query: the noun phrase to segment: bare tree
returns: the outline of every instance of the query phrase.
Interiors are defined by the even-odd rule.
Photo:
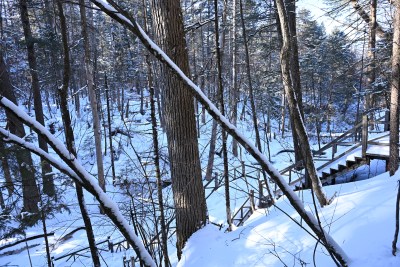
[[[156,116],[156,102],[153,81],[153,75],[150,55],[147,51],[145,58],[146,63],[147,67],[147,78],[150,97],[151,118],[152,130],[154,152],[154,156],[155,174],[157,182],[157,193],[158,201],[160,212],[161,234],[161,247],[163,255],[165,267],[170,266],[170,263],[168,253],[168,235],[166,223],[165,218],[164,207],[164,203],[162,189],[162,180],[160,166],[159,146],[158,137],[157,123]],[[147,33],[148,32],[147,15],[147,7],[145,1],[146,0],[142,0],[142,5],[144,10],[143,14],[144,18],[144,27]]]
[[[61,34],[64,54],[63,55],[63,76],[62,85],[59,91],[60,101],[60,106],[64,128],[65,138],[68,151],[76,157],[75,140],[71,123],[70,114],[67,101],[68,97],[68,91],[70,75],[70,67],[69,52],[67,30],[66,21],[61,0],[57,0],[57,4],[60,23]],[[98,251],[91,222],[86,206],[82,187],[79,183],[75,183],[78,202],[84,223],[93,263],[93,265],[97,267],[101,265]]]
[[[223,86],[222,75],[222,57],[220,39],[219,27],[218,4],[218,0],[214,0],[214,7],[215,15],[214,19],[215,31],[216,53],[217,61],[217,74],[218,88],[218,92],[220,107],[221,112],[224,117],[225,115],[224,90]],[[226,131],[222,128],[222,146],[223,164],[224,170],[223,174],[224,178],[225,196],[226,216],[227,214],[228,231],[232,231],[232,223],[230,201],[229,178],[228,158],[227,147],[227,136]],[[223,15],[223,18],[226,18],[226,16]],[[219,179],[216,176],[215,179]],[[224,2],[224,3],[226,7],[226,3]]]
[[[193,97],[187,89],[187,85],[180,80],[169,68],[163,65],[161,71],[164,87],[162,91],[164,121],[167,137],[170,162],[171,175],[176,217],[177,233],[177,250],[178,258],[180,258],[183,247],[189,237],[196,231],[206,223],[206,206],[204,190],[202,184],[201,169],[199,157]],[[187,75],[189,74],[188,56],[181,8],[179,0],[152,0],[153,20],[160,43],[174,62],[176,62],[183,72]]]
[[[31,155],[28,151],[22,149],[16,152],[16,158],[19,169],[22,182],[22,186],[23,206],[25,211],[32,213],[36,213],[39,211],[38,208],[37,203],[39,203],[39,192],[36,183]],[[9,76],[6,65],[4,61],[3,54],[2,50],[0,50],[0,96],[7,97],[11,101],[16,104],[17,102]],[[21,138],[25,137],[26,134],[22,123],[18,120],[16,116],[10,112],[6,111],[7,121],[10,132]]]
[[[376,61],[375,63],[376,57],[376,28],[377,24],[376,20],[377,8],[377,0],[370,0],[370,15],[369,32],[368,51],[367,56],[368,56],[367,79],[367,89],[369,89],[369,94],[366,95],[366,102],[365,100],[366,107],[366,111],[374,107],[375,101],[375,94],[373,89],[376,77]],[[370,125],[373,127],[373,124]]]
[[[244,17],[243,14],[243,7],[242,0],[239,0],[239,6],[241,21],[243,39],[245,50],[246,75],[247,76],[249,91],[249,98],[252,111],[252,118],[254,126],[254,129],[256,137],[256,142],[257,148],[261,151],[262,151],[261,140],[258,127],[258,122],[256,109],[254,97],[254,92],[252,80],[251,76],[250,59],[248,44],[247,36]]]
[[[14,187],[14,183],[11,176],[10,167],[8,162],[8,158],[10,157],[6,157],[6,148],[4,143],[0,138],[0,149],[1,153],[0,158],[3,174],[4,174],[5,186],[8,192],[8,194],[10,197],[13,193],[15,188]],[[1,80],[1,75],[0,78]]]
[[[101,131],[100,120],[97,107],[97,98],[94,86],[93,68],[91,58],[90,51],[90,47],[87,23],[86,13],[85,2],[84,0],[79,0],[79,6],[81,18],[81,29],[83,38],[85,59],[85,66],[87,85],[88,89],[93,120],[93,129],[95,141],[95,145],[97,168],[97,175],[100,187],[106,192],[105,181],[103,163],[103,158],[101,144]]]
[[[302,98],[302,94],[300,76],[299,58],[298,49],[297,35],[296,24],[296,0],[285,0],[285,3],[287,11],[287,17],[289,29],[291,49],[291,59],[290,70],[293,88],[299,109],[299,111],[304,121]],[[292,130],[293,134],[292,135],[295,153],[295,162],[299,162],[302,159],[300,143],[298,139],[300,137],[296,134],[294,118],[292,115],[290,122],[291,121]]]
[[[28,62],[30,71],[32,86],[35,114],[37,121],[44,125],[44,119],[42,103],[38,73],[38,70],[36,56],[34,45],[34,40],[31,28],[26,0],[19,0],[20,15],[21,19],[23,28],[28,57]],[[51,166],[45,161],[41,158],[41,163],[43,183],[43,192],[48,195],[53,197],[55,194],[55,190]],[[39,135],[38,139],[39,143],[39,147],[48,153],[48,148],[46,142]]]
[[[393,41],[392,56],[392,69],[391,88],[390,111],[390,139],[389,168],[390,175],[394,175],[398,168],[399,164],[399,102],[400,74],[400,0],[396,0],[395,3],[395,16]]]
[[[306,171],[311,181],[313,190],[316,195],[321,206],[329,204],[326,196],[322,187],[322,183],[319,179],[314,165],[313,158],[307,135],[296,97],[293,87],[293,82],[291,77],[290,64],[292,55],[291,54],[291,48],[289,28],[287,20],[286,11],[282,0],[277,0],[276,2],[282,35],[282,46],[280,55],[282,76],[285,92],[288,102],[290,114],[294,123],[295,129],[295,134],[297,134]]]
[[[231,104],[230,102],[231,110],[231,118],[232,123],[236,126],[237,125],[238,107],[239,96],[237,80],[237,46],[236,42],[237,38],[236,21],[237,21],[236,17],[236,6],[237,0],[232,0],[232,77],[231,100]],[[232,152],[235,157],[238,157],[238,143],[234,138],[232,141]]]

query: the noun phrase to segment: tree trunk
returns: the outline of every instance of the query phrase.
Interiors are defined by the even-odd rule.
[[[111,124],[111,116],[109,96],[109,90],[107,81],[107,77],[105,74],[105,89],[106,95],[107,115],[107,120],[108,128],[110,153],[111,164],[112,172],[112,182],[115,187],[116,179],[116,173],[115,169],[114,158],[113,141],[111,133],[112,129]],[[123,108],[121,107],[120,113],[123,118]]]
[[[216,121],[214,120],[213,119],[212,126],[209,152],[208,158],[206,171],[205,178],[207,181],[211,181],[212,180],[212,176],[214,163],[215,154],[216,150],[215,145],[216,147],[217,131],[218,125]]]
[[[304,121],[303,107],[302,100],[302,94],[300,76],[300,70],[298,56],[298,47],[296,25],[296,0],[285,0],[285,3],[287,11],[287,17],[289,29],[291,50],[291,58],[290,69],[293,89],[295,94],[300,113]],[[293,115],[291,118],[291,123],[293,140],[293,144],[295,152],[295,162],[299,162],[302,158],[301,154],[301,150],[297,134],[295,132],[295,125]]]
[[[193,101],[193,97],[187,89],[187,86],[177,77],[173,73],[170,69],[163,65],[161,70],[164,83],[164,87],[162,91],[163,97],[163,110],[165,126],[167,137],[170,162],[171,175],[176,217],[177,237],[177,250],[178,258],[181,257],[182,249],[188,238],[206,222],[206,205],[204,191],[202,183],[198,146],[196,135],[196,125]],[[189,70],[187,49],[184,32],[184,28],[180,2],[179,0],[153,0],[153,16],[155,29],[162,45],[171,59],[175,61],[185,74],[189,75]]]
[[[160,211],[160,215],[162,244],[162,250],[164,261],[165,267],[171,266],[170,265],[168,253],[168,245],[167,247],[168,238],[167,229],[165,221],[164,208],[162,189],[162,181],[160,168],[159,155],[158,135],[156,118],[155,107],[154,88],[151,86],[149,87],[150,93],[151,116],[152,122],[152,126],[154,149],[154,153],[155,171],[157,182],[157,188],[158,202]],[[149,79],[149,84],[151,84],[150,79]],[[149,73],[149,77],[152,75]]]
[[[37,204],[39,201],[39,194],[38,189],[36,183],[31,155],[29,152],[23,149],[19,149],[16,153],[17,164],[18,164],[22,182],[22,186],[23,206],[25,211],[32,213],[36,213],[39,211]],[[13,91],[8,72],[4,61],[3,56],[2,50],[0,50],[0,94],[5,97],[15,104],[17,104],[17,101]],[[17,117],[10,112],[6,111],[7,120],[7,124],[10,132],[22,138],[26,135],[23,125],[18,119]]]
[[[237,126],[238,106],[239,94],[238,90],[237,81],[237,47],[236,42],[237,38],[236,21],[236,0],[233,0],[232,3],[232,78],[231,101],[231,120],[233,125]],[[236,157],[238,157],[238,144],[236,140],[232,138],[232,154]]]
[[[84,0],[79,0],[79,6],[81,18],[81,27],[83,39],[84,46],[86,79],[88,88],[90,104],[92,112],[93,122],[93,129],[95,141],[95,145],[97,168],[97,173],[98,181],[100,186],[105,193],[106,190],[105,185],[105,181],[103,163],[103,158],[101,144],[101,133],[100,120],[98,110],[97,98],[94,86],[93,68],[91,60],[89,39],[87,23],[86,15],[85,2]]]
[[[221,107],[220,109],[223,116],[225,116],[224,95],[224,91],[222,81],[222,58],[220,46],[219,28],[218,5],[218,0],[214,0],[214,7],[215,15],[214,19],[215,29],[216,53],[217,61],[217,72],[218,88],[219,102]],[[222,150],[223,158],[224,174],[225,200],[226,211],[228,227],[228,231],[232,231],[232,223],[230,203],[229,180],[228,158],[227,153],[227,138],[226,131],[222,128],[221,138],[222,136]]]
[[[240,13],[243,39],[245,50],[245,51],[246,73],[248,81],[249,93],[249,98],[252,111],[252,118],[254,126],[254,129],[256,137],[256,142],[257,148],[262,152],[261,139],[259,134],[258,125],[257,115],[254,97],[254,93],[251,76],[250,61],[247,36],[244,21],[242,0],[239,0]]]
[[[395,215],[396,213],[395,220],[395,230],[394,237],[392,243],[392,255],[395,256],[396,256],[397,248],[397,241],[399,232],[400,222],[400,186],[398,186],[398,191],[396,201],[396,208]]]
[[[27,6],[27,0],[19,0],[21,21],[22,23],[27,51],[28,57],[28,62],[30,70],[34,103],[35,115],[37,121],[43,125],[44,125],[44,119],[42,103],[38,74],[38,70],[36,61],[36,57],[34,45],[34,40],[32,34]],[[52,169],[49,163],[41,159],[41,163],[43,183],[43,193],[44,193],[50,196],[55,196],[55,190],[52,172]],[[46,142],[39,135],[38,139],[39,147],[46,152],[48,152],[48,147]]]
[[[376,63],[375,61],[376,57],[375,47],[376,45],[376,24],[377,0],[370,0],[370,17],[371,19],[369,25],[369,34],[368,51],[367,55],[368,59],[367,76],[367,82],[366,87],[369,92],[366,95],[366,100],[365,102],[367,111],[374,107],[376,98],[374,94],[374,85],[376,77],[376,71],[375,73]],[[371,124],[372,129],[373,131],[373,124]]]
[[[161,248],[163,256],[164,262],[165,267],[169,267],[170,265],[169,257],[168,252],[168,232],[165,220],[164,205],[163,201],[162,184],[162,180],[160,168],[159,146],[158,139],[157,123],[156,114],[156,103],[153,81],[153,75],[150,54],[146,52],[145,58],[147,69],[148,86],[150,94],[150,103],[151,115],[152,131],[154,152],[154,156],[155,174],[157,182],[157,191],[158,201],[160,212],[161,234]],[[144,27],[147,33],[148,32],[147,15],[147,7],[145,1],[146,0],[142,0],[142,4],[144,11]]]
[[[293,84],[291,77],[290,68],[291,55],[290,52],[290,37],[285,8],[282,0],[278,0],[276,1],[280,23],[282,31],[282,46],[280,55],[282,76],[285,92],[288,102],[290,112],[295,128],[295,133],[298,137],[303,159],[303,163],[305,164],[306,172],[309,176],[312,184],[312,188],[317,197],[320,204],[322,206],[329,204],[321,183],[317,175],[313,160],[312,154],[308,140],[308,138],[295,94],[292,84]]]
[[[2,139],[0,139],[0,148],[1,154],[0,156],[1,164],[4,176],[5,184],[8,194],[8,196],[11,196],[13,194],[14,190],[14,184],[12,180],[10,169],[10,167],[8,161],[9,156],[5,156],[7,155],[6,148]]]
[[[398,100],[399,102],[400,74],[400,0],[396,0],[395,9],[395,15],[393,43],[392,54],[392,68],[391,89],[390,112],[390,144],[389,171],[391,176],[394,175],[398,168],[399,162],[399,105]]]
[[[69,50],[68,43],[66,22],[61,1],[62,0],[57,0],[57,5],[59,13],[61,31],[63,48],[64,53],[63,57],[64,63],[62,87],[59,91],[60,103],[60,107],[64,128],[65,138],[68,151],[76,157],[75,143],[74,138],[71,122],[67,99],[68,99],[68,92],[70,73],[70,69]],[[88,241],[94,266],[100,266],[100,261],[98,252],[95,241],[94,235],[90,218],[86,208],[82,187],[79,183],[75,183],[78,202],[84,223]]]

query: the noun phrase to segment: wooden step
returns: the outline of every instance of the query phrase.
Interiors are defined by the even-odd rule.
[[[338,171],[340,172],[346,169],[347,167],[345,165],[339,164],[338,167]]]
[[[330,176],[330,173],[325,172],[327,171],[322,171],[322,179],[324,179]]]
[[[348,168],[354,165],[356,162],[355,160],[346,160],[346,168]]]
[[[355,159],[357,163],[359,163],[363,161],[364,159],[361,157],[355,156]]]

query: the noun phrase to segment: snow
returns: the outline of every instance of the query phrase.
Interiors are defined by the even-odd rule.
[[[290,220],[279,210],[272,208],[268,211],[263,209],[256,211],[244,225],[229,233],[225,233],[213,225],[209,225],[194,234],[189,240],[184,250],[182,259],[177,266],[203,267],[208,266],[307,266],[313,265],[313,253],[316,241],[296,224]],[[391,256],[391,243],[394,235],[395,217],[395,206],[399,173],[391,177],[386,173],[374,178],[358,182],[325,187],[328,193],[339,192],[333,203],[322,210],[320,216],[330,233],[350,257],[352,267],[400,266],[400,257]],[[336,266],[323,248],[319,245],[316,250],[316,266]],[[278,201],[277,205],[295,219],[300,221],[294,210],[284,198]],[[304,203],[312,203],[309,192],[304,194]]]

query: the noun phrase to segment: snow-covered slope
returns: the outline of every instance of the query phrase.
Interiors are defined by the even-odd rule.
[[[258,210],[244,225],[229,233],[225,233],[213,225],[209,225],[192,236],[185,247],[183,256],[178,266],[202,267],[209,266],[319,266],[326,267],[335,265],[321,245],[316,246],[316,240],[275,207],[268,210]],[[338,194],[331,205],[322,209],[320,216],[322,224],[352,260],[350,266],[359,267],[400,266],[400,256],[394,257],[391,253],[391,248],[395,227],[395,204],[400,173],[391,178],[386,173],[371,179],[352,183],[324,187],[329,195]],[[277,202],[277,206],[282,209],[298,222],[301,223],[300,217],[283,197]],[[307,207],[312,211],[314,210],[309,190],[301,193]]]

